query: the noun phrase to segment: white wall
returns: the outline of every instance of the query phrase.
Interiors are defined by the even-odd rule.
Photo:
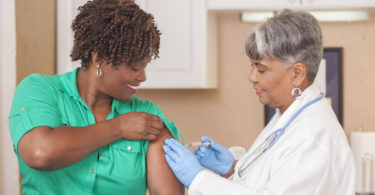
[[[19,179],[18,162],[13,150],[8,127],[8,117],[10,106],[16,83],[16,50],[15,27],[15,0],[1,0],[0,5],[0,78],[0,149],[0,195],[15,195],[19,194]]]

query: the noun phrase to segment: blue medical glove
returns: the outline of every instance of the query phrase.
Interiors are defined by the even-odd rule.
[[[185,187],[189,187],[191,183],[197,174],[203,170],[203,168],[199,163],[195,156],[184,146],[175,140],[173,139],[167,139],[164,141],[166,145],[163,145],[164,152],[166,153],[165,157],[168,164],[174,173],[177,178]]]
[[[218,173],[222,175],[226,174],[230,169],[234,161],[234,157],[233,156],[229,151],[229,150],[214,141],[208,137],[204,136],[200,139],[203,143],[207,142],[211,142],[211,146],[200,146],[195,148],[195,154],[201,165]]]

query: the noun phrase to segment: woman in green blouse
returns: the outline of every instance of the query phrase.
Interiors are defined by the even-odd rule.
[[[23,180],[21,186],[24,194],[72,195],[95,194],[109,195],[114,194],[144,195],[148,187],[150,194],[183,194],[183,188],[166,164],[162,147],[164,138],[177,137],[177,127],[165,118],[158,106],[148,101],[141,100],[134,96],[137,87],[146,80],[145,69],[151,59],[158,57],[160,38],[160,33],[155,24],[152,15],[145,12],[130,0],[94,0],[79,8],[79,13],[71,25],[74,32],[74,45],[71,56],[73,61],[80,60],[81,67],[63,75],[47,76],[33,74],[24,79],[16,89],[9,118],[10,131],[16,153],[18,157],[21,176]]]

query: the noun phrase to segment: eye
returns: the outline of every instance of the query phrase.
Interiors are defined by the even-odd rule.
[[[136,72],[139,71],[139,68],[131,67],[132,71]]]
[[[258,72],[262,74],[266,71],[264,70],[258,69]]]

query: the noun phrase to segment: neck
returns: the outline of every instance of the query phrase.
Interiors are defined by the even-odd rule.
[[[283,114],[292,103],[294,102],[295,98],[293,97],[289,100],[288,101],[285,105],[284,105],[278,108],[280,112],[280,114]]]
[[[295,100],[295,98],[291,96],[289,96],[290,98],[288,100],[283,106],[277,108],[280,110],[280,114],[283,114],[288,108]],[[305,89],[309,87],[311,85],[307,82],[303,82],[299,88],[301,91],[301,93],[303,93]]]
[[[91,110],[94,110],[95,108],[110,107],[112,103],[113,98],[103,94],[99,90],[100,83],[98,78],[96,75],[96,71],[97,70],[88,68],[86,70],[82,68],[77,72],[77,85],[79,93],[82,98],[87,105]]]

